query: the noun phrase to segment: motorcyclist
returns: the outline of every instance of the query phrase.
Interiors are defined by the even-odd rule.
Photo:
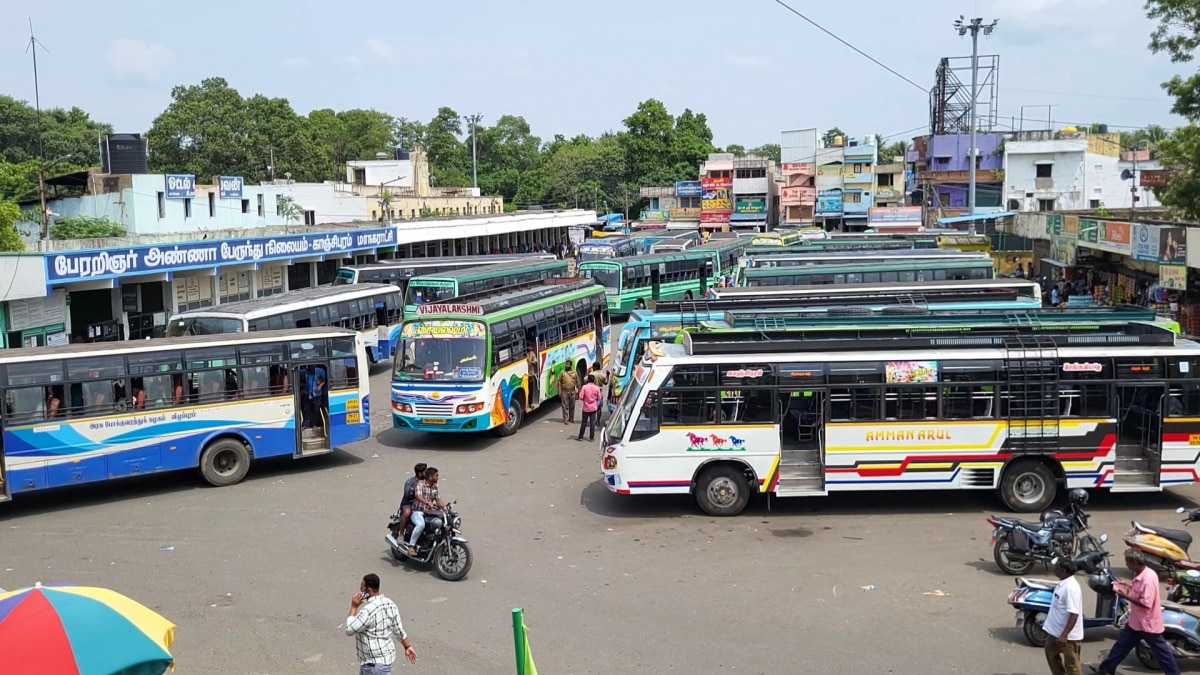
[[[434,467],[427,467],[424,473],[424,480],[418,482],[414,491],[414,502],[411,514],[413,529],[408,545],[410,558],[417,555],[417,547],[426,525],[426,516],[433,518],[440,517],[440,513],[446,509],[446,503],[440,499],[437,485],[440,476],[438,470]]]
[[[423,478],[423,475],[427,468],[427,463],[417,463],[414,467],[414,475],[405,481],[403,488],[402,500],[400,504],[399,510],[401,514],[401,534],[406,530],[412,513],[415,496],[416,484]]]

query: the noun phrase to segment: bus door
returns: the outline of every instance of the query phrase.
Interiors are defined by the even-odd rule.
[[[651,297],[656,301],[660,298],[661,286],[665,272],[665,263],[661,263],[650,268]]]
[[[292,367],[292,378],[295,409],[298,413],[296,419],[296,449],[294,456],[299,457],[330,452],[332,448],[330,437],[330,421],[328,384],[329,372],[329,362],[324,359],[294,363]]]
[[[606,309],[602,306],[598,306],[593,309],[593,323],[595,334],[595,346],[596,356],[595,363],[600,364],[602,367],[604,363],[604,356],[607,351],[608,345],[604,344],[605,327],[606,323],[605,317]]]
[[[2,431],[0,431],[0,502],[8,501],[11,497],[6,475],[6,465]],[[0,429],[3,429],[3,424],[0,424]]]
[[[827,416],[826,391],[821,389],[786,389],[779,392],[778,418],[780,426],[780,444],[781,452],[779,482],[777,495],[825,493],[825,424]]]
[[[1118,421],[1116,455],[1116,472],[1114,478],[1114,486],[1122,482],[1130,485],[1145,486],[1160,486],[1164,404],[1166,400],[1166,384],[1145,382],[1136,384],[1117,384]],[[1117,477],[1128,477],[1126,482]]]

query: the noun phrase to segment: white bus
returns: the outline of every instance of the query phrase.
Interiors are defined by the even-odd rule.
[[[453,256],[418,258],[390,259],[362,265],[345,266],[339,269],[334,281],[334,285],[344,285],[364,283],[389,283],[399,287],[402,291],[406,290],[408,281],[411,277],[433,274],[460,269],[505,263],[535,260],[552,260],[557,258],[551,253],[531,254],[491,254],[468,256]]]
[[[348,286],[326,286],[294,290],[283,294],[186,311],[173,316],[168,323],[167,337],[206,335],[325,326],[347,328],[360,333],[371,363],[384,362],[390,359],[394,351],[403,317],[403,297],[401,291],[394,285],[365,283]]]
[[[966,252],[950,249],[925,249],[921,250],[847,251],[790,252],[786,253],[754,253],[747,256],[747,266],[754,268],[767,268],[818,265],[851,264],[874,262],[913,262],[930,260],[985,261],[992,265],[992,259],[986,252]]]
[[[0,502],[22,492],[198,467],[204,479],[215,486],[235,484],[245,477],[253,460],[271,456],[311,457],[370,437],[369,384],[363,365],[367,354],[356,332],[332,327],[19,349],[0,352],[0,394],[4,402],[0,456]]]
[[[1019,301],[1032,307],[1040,307],[1042,302],[1042,288],[1034,281],[1015,279],[979,279],[975,280],[937,280],[920,282],[853,283],[830,285],[777,286],[761,287],[729,287],[713,289],[717,298],[723,300],[753,299],[758,300],[794,300],[797,306],[807,306],[818,300],[825,302],[844,300],[845,305],[876,304],[883,298],[893,300],[899,297],[911,298],[916,302],[1006,302]]]
[[[604,433],[601,463],[605,485],[615,494],[691,494],[709,515],[735,515],[743,510],[752,494],[815,496],[837,491],[971,489],[994,490],[1013,511],[1036,512],[1050,505],[1059,487],[1149,491],[1196,482],[1200,461],[1190,440],[1200,434],[1200,346],[1148,322],[1079,317],[1055,322],[1049,309],[1034,324],[1014,325],[1001,320],[947,325],[944,317],[914,317],[911,326],[865,328],[863,319],[840,330],[799,331],[776,335],[683,333],[678,344],[654,343],[635,371]]]

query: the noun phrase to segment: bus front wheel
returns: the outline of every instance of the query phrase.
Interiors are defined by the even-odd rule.
[[[505,437],[513,435],[521,426],[525,412],[525,403],[523,397],[519,394],[514,393],[507,407],[506,413],[506,419],[504,423],[496,428],[496,434],[501,437]]]
[[[694,493],[699,507],[707,514],[713,516],[735,516],[742,512],[748,503],[750,495],[750,486],[743,472],[735,466],[726,464],[710,467],[704,471],[695,484]]]
[[[640,299],[638,299],[635,304],[635,308],[641,310],[646,308],[646,304],[644,300]]]
[[[226,438],[217,440],[207,446],[200,457],[200,471],[205,480],[213,486],[222,487],[235,484],[243,480],[248,472],[251,459],[249,451],[245,445],[239,441],[232,439]]]

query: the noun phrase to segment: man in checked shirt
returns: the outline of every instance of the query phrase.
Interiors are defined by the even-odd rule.
[[[360,662],[360,675],[391,675],[397,656],[393,636],[398,636],[409,662],[415,664],[418,656],[403,628],[396,603],[379,593],[380,581],[376,574],[370,573],[363,577],[359,593],[352,598],[346,625],[346,635],[355,635],[357,656]]]

